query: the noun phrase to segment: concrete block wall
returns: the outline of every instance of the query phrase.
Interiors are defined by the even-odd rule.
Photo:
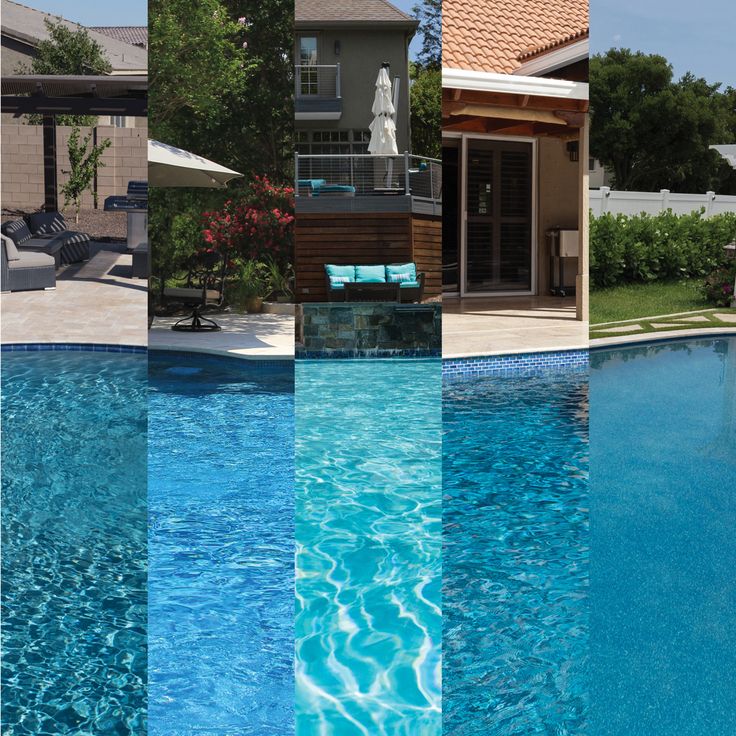
[[[4,125],[2,131],[2,140],[0,146],[1,165],[2,209],[39,210],[44,204],[43,156],[43,126],[19,125]],[[106,166],[99,168],[97,186],[99,209],[103,207],[105,197],[115,194],[125,194],[129,179],[147,180],[147,127],[143,121],[137,121],[137,128],[119,128],[111,126],[97,126],[97,137],[98,143],[108,137],[113,143],[103,154],[102,161]],[[57,129],[57,175],[59,206],[63,207],[64,198],[60,188],[68,178],[69,165],[68,152],[68,141],[73,128],[60,125]],[[93,209],[93,196],[86,192],[82,200],[83,209]],[[86,127],[79,132],[82,137],[90,133],[91,129]]]

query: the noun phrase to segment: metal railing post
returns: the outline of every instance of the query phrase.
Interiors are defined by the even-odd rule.
[[[408,151],[404,151],[404,180],[405,194],[410,196],[409,172],[410,164],[409,159],[409,155]]]
[[[337,63],[336,68],[336,78],[335,87],[336,97],[339,98],[341,97],[341,68],[340,63]]]
[[[299,195],[299,184],[298,186],[299,178],[299,155],[296,151],[294,155],[295,157],[295,188],[294,192],[296,197],[300,196]]]
[[[430,187],[429,194],[430,198],[434,199],[433,173],[434,167],[434,163],[430,161],[429,165],[430,181]]]

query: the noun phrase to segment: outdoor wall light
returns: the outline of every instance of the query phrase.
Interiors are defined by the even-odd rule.
[[[335,40],[334,45],[334,55],[339,58],[341,51],[341,44],[340,40]]]
[[[569,141],[566,146],[570,162],[579,162],[579,141]]]

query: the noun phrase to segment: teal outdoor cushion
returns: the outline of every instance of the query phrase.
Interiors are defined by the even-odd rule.
[[[413,280],[411,281],[404,281],[400,282],[400,288],[419,288],[420,285],[418,281]]]
[[[416,272],[416,267],[414,263],[406,263],[404,264],[391,264],[385,266],[386,276],[386,280],[389,282],[416,282],[417,277]]]
[[[355,275],[355,267],[351,265],[340,265],[326,264],[325,267],[326,272],[329,279],[331,288],[336,289],[343,289],[346,282],[353,282],[356,280]]]
[[[363,266],[359,265],[355,267],[356,277],[356,281],[360,283],[386,283],[386,274],[384,265],[368,266]]]

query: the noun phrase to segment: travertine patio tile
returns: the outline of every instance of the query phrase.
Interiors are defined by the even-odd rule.
[[[635,332],[640,331],[644,328],[641,325],[634,323],[635,324],[625,325],[598,330],[594,327],[593,329],[597,332],[614,334],[616,333]]]
[[[715,313],[713,316],[724,322],[736,324],[736,313]]]

